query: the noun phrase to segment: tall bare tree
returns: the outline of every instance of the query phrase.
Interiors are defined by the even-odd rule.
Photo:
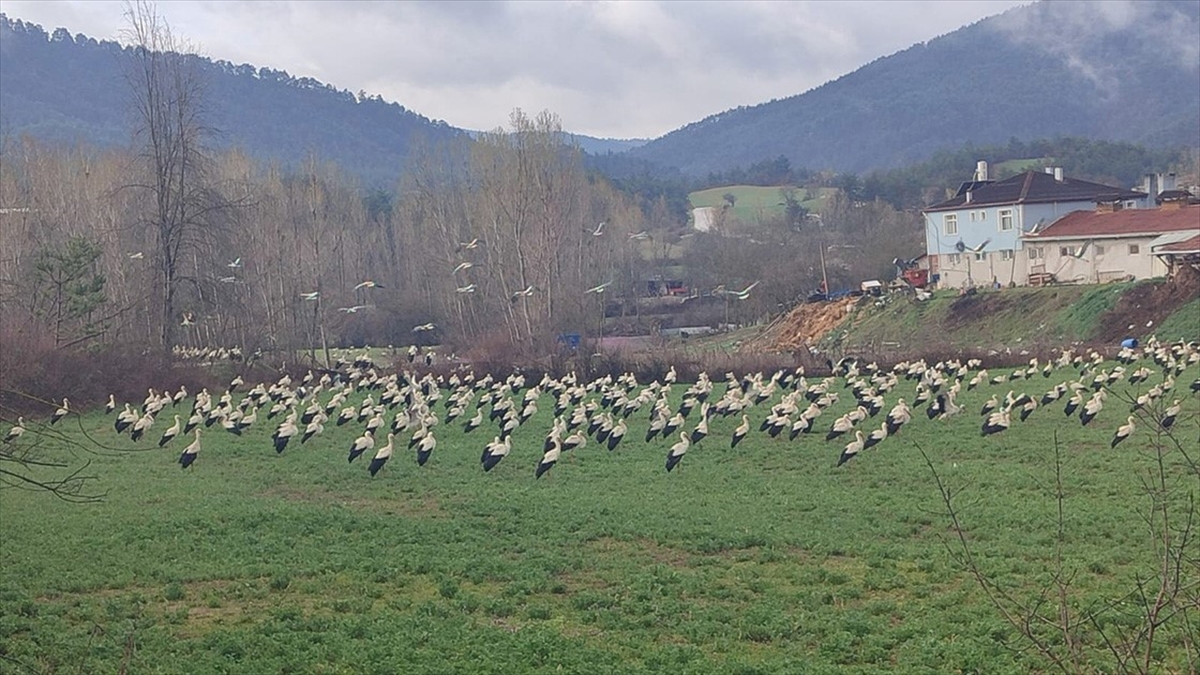
[[[153,4],[139,0],[126,6],[126,38],[133,46],[133,53],[126,63],[126,74],[134,110],[141,179],[131,186],[147,193],[148,203],[142,222],[154,246],[154,264],[157,270],[160,331],[159,336],[162,348],[169,348],[174,342],[177,291],[183,278],[183,263],[189,253],[198,264],[196,253],[227,203],[208,181],[210,162],[203,149],[204,90],[199,73],[187,54],[186,45],[176,38]],[[189,278],[199,285],[198,269]]]

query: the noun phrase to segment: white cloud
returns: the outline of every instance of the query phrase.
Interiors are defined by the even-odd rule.
[[[179,35],[196,44],[207,57],[280,69],[347,89],[379,94],[418,112],[466,128],[486,129],[505,124],[512,109],[556,111],[570,130],[595,136],[653,137],[722,110],[801,93],[877,58],[1017,5],[1022,0],[984,0],[966,3],[919,0],[900,2],[688,2],[640,0],[631,2],[353,2],[249,1],[199,2],[189,0],[159,4],[159,9]],[[122,2],[0,0],[0,11],[51,29],[60,25],[101,39],[117,37],[122,24]]]

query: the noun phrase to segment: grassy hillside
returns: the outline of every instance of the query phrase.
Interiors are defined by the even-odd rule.
[[[929,301],[922,302],[896,295],[887,298],[878,304],[863,303],[847,322],[824,338],[824,345],[852,350],[868,348],[888,352],[925,352],[941,348],[1021,351],[1055,347],[1075,342],[1114,345],[1126,336],[1144,339],[1152,335],[1162,340],[1195,339],[1200,335],[1200,298],[1189,288],[1168,298],[1162,283],[1150,281],[1087,286],[1004,289],[960,297],[956,291],[940,291]]]
[[[735,198],[735,203],[731,210],[733,217],[742,222],[749,223],[782,216],[784,212],[782,188],[743,185],[710,188],[690,193],[689,199],[693,207],[719,207],[725,204],[725,194],[732,194]],[[803,200],[800,204],[811,212],[820,212],[825,201],[835,190],[831,188],[820,188],[813,199]],[[797,197],[804,196],[805,190],[799,188]]]

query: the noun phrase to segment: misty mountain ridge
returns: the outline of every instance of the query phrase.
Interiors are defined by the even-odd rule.
[[[457,129],[440,120],[433,120],[379,96],[355,93],[306,77],[295,77],[284,71],[188,55],[208,84],[207,123],[217,131],[215,140],[219,147],[238,147],[256,157],[296,167],[313,155],[320,161],[332,161],[372,184],[391,187],[401,172],[414,143],[442,141],[476,133]],[[131,140],[128,94],[121,63],[132,51],[114,41],[101,41],[60,28],[48,33],[42,27],[0,14],[0,80],[5,94],[0,99],[0,134],[14,137],[24,134],[51,142],[87,142],[105,146],[123,146]],[[618,153],[648,142],[644,139],[609,139],[564,132],[564,139],[593,154]]]
[[[1043,2],[1013,9],[875,61],[804,94],[723,112],[682,127],[629,153],[697,176],[782,155],[795,166],[856,172],[900,166],[929,157],[939,149],[1068,135],[1151,145],[1200,145],[1200,4],[1190,0],[1147,0],[1115,3]]]
[[[1141,2],[1091,3],[1042,2],[1009,11],[882,58],[803,94],[719,113],[655,139],[597,139],[564,131],[564,140],[624,171],[677,169],[694,177],[785,155],[793,166],[859,172],[901,166],[926,159],[942,149],[1062,136],[1136,142],[1154,146],[1200,145],[1200,4],[1190,0],[1149,0]],[[335,163],[372,185],[393,186],[415,145],[476,136],[378,97],[356,93],[282,71],[189,55],[208,83],[208,124],[220,132],[214,140],[219,147],[239,147],[254,157],[296,167],[311,157]],[[130,51],[117,44],[0,16],[0,134],[12,138],[23,134],[53,142],[87,142],[109,146],[126,146],[131,138],[128,93],[120,62]]]

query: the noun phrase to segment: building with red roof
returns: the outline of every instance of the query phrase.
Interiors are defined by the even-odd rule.
[[[1141,279],[1167,275],[1170,265],[1192,253],[1200,239],[1200,205],[1189,193],[1177,190],[1177,194],[1160,196],[1161,206],[1153,209],[1122,209],[1119,202],[1102,201],[1095,210],[1070,212],[1046,227],[1022,234],[1022,245],[1030,284],[1052,280],[1062,282],[1095,283],[1123,279]]]

